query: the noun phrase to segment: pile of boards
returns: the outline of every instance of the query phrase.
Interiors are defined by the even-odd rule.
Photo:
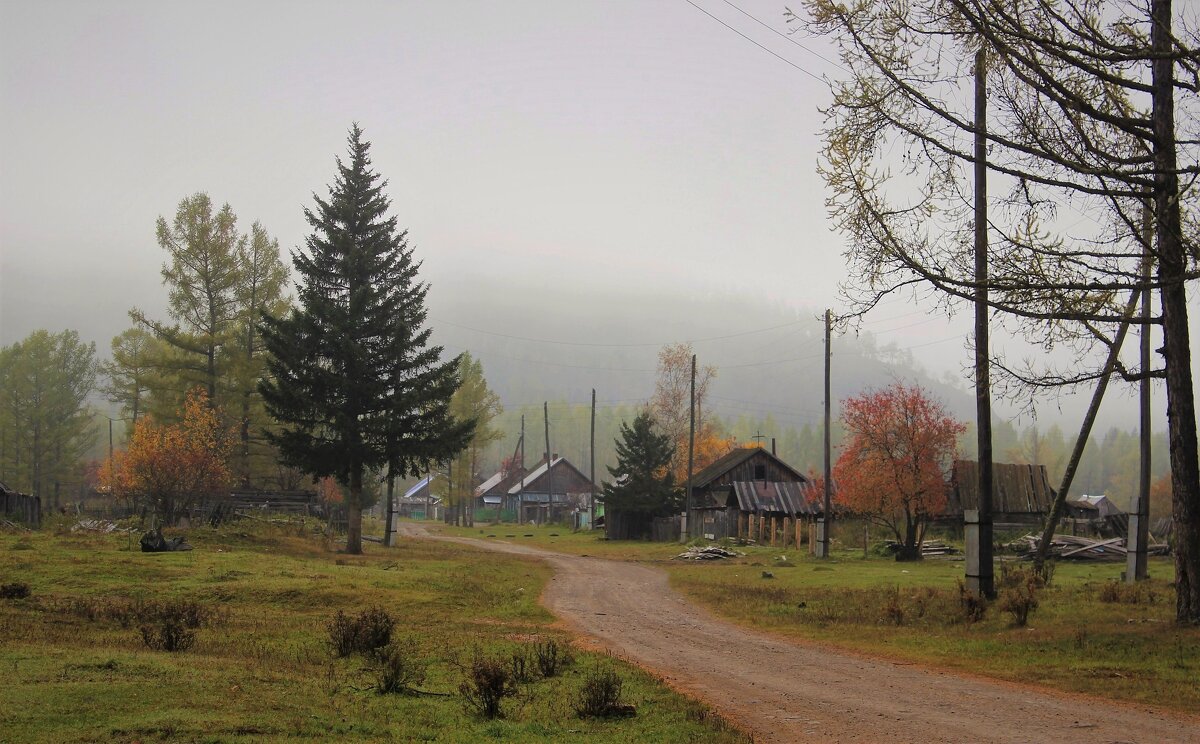
[[[715,560],[738,557],[745,554],[713,545],[704,547],[696,546],[689,547],[686,551],[676,556],[677,559],[694,560]]]
[[[1124,538],[1118,537],[1097,539],[1085,537],[1059,534],[1053,537],[1050,544],[1049,556],[1058,559],[1088,561],[1124,561],[1128,553]],[[1021,552],[1023,557],[1032,558],[1036,553],[1041,537],[1032,534],[1028,534],[1008,544],[1008,548]],[[1163,543],[1156,543],[1152,541],[1147,550],[1147,555],[1165,555],[1169,553],[1169,546]]]

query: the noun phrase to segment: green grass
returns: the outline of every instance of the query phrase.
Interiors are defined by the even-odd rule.
[[[748,740],[702,706],[671,691],[656,679],[618,660],[580,651],[562,676],[527,684],[501,721],[486,721],[467,711],[456,693],[464,663],[476,648],[491,654],[511,654],[538,639],[568,640],[536,600],[550,573],[541,563],[443,543],[410,540],[391,550],[370,543],[364,556],[336,555],[318,537],[287,528],[244,522],[216,530],[201,528],[189,532],[194,552],[150,555],[130,550],[126,536],[59,533],[0,533],[0,582],[21,581],[32,586],[30,599],[0,601],[0,742],[122,741],[241,741],[322,740],[472,742],[482,741],[739,742]],[[371,691],[372,676],[362,658],[335,659],[327,643],[326,624],[338,608],[356,609],[379,604],[399,619],[395,636],[414,639],[430,669],[421,689],[446,696],[382,696]],[[171,598],[194,600],[221,609],[225,622],[198,630],[195,647],[179,654],[147,650],[136,627],[123,627],[116,619],[88,619],[86,608]],[[622,675],[627,699],[638,707],[635,719],[607,721],[580,720],[571,704],[586,672],[606,665]]]
[[[969,623],[962,619],[957,582],[965,572],[962,561],[932,559],[907,564],[880,557],[863,558],[862,549],[836,551],[830,561],[820,561],[801,551],[742,546],[745,557],[726,561],[690,562],[670,560],[681,551],[680,545],[601,540],[599,533],[571,533],[566,528],[485,526],[472,529],[444,527],[446,533],[478,537],[518,535],[507,539],[563,552],[659,564],[668,571],[673,586],[717,614],[742,625],[849,650],[1005,679],[1193,712],[1200,706],[1200,629],[1174,625],[1173,565],[1169,559],[1151,559],[1151,578],[1122,603],[1101,601],[1106,586],[1119,579],[1124,563],[1059,563],[1051,586],[1041,591],[1039,608],[1031,615],[1027,627],[1015,627],[1010,616],[991,606],[981,622]],[[766,570],[775,578],[762,578]]]

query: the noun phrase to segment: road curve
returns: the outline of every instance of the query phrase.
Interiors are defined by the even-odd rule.
[[[565,555],[518,544],[430,535],[417,525],[404,525],[408,536],[448,540],[489,550],[544,559],[556,572],[541,598],[545,605],[575,630],[665,678],[675,688],[704,701],[751,732],[756,742],[1055,742],[1087,744],[1130,742],[1195,744],[1200,741],[1200,721],[1134,705],[967,676],[834,651],[745,629],[717,618],[688,601],[669,587],[666,572],[634,563]]]

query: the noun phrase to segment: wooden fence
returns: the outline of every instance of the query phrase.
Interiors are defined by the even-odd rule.
[[[34,528],[40,527],[42,512],[41,498],[5,490],[0,493],[0,499],[3,503],[4,515],[7,520],[20,522],[29,527]]]

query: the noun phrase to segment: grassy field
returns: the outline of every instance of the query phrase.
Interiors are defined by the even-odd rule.
[[[1200,629],[1174,626],[1173,567],[1169,559],[1151,559],[1151,580],[1128,592],[1114,585],[1124,568],[1124,563],[1061,563],[1024,628],[1015,626],[1011,616],[992,605],[977,623],[964,619],[957,583],[965,571],[961,561],[933,559],[906,564],[879,557],[864,558],[861,548],[836,552],[830,561],[819,561],[802,552],[756,547],[737,548],[747,556],[729,561],[689,562],[670,560],[682,550],[678,545],[603,540],[597,533],[571,533],[563,528],[487,526],[472,529],[443,527],[448,533],[526,543],[564,552],[651,563],[668,570],[673,586],[720,615],[739,624],[846,649],[990,676],[1193,712],[1200,708]]]
[[[54,531],[0,533],[0,583],[27,582],[33,593],[25,599],[0,599],[0,742],[129,741],[234,741],[321,740],[472,742],[491,740],[522,742],[740,742],[748,740],[701,706],[674,693],[657,680],[615,659],[579,651],[562,675],[522,685],[502,720],[486,720],[465,708],[457,690],[474,649],[506,658],[542,639],[567,640],[536,601],[549,570],[538,563],[441,543],[411,542],[389,550],[369,543],[366,556],[342,556],[296,526],[284,527],[242,522],[219,529],[196,528],[188,534],[195,551],[142,555],[126,536]],[[340,659],[331,654],[326,627],[338,608],[360,608],[381,605],[399,620],[394,636],[411,643],[429,670],[419,689],[440,695],[376,695],[371,663],[359,655]],[[191,600],[215,615],[214,627],[201,627],[191,650],[172,653],[148,650],[129,611],[138,601]],[[623,700],[636,706],[637,716],[625,719],[579,719],[572,704],[585,677],[603,669],[613,669],[623,678]]]

